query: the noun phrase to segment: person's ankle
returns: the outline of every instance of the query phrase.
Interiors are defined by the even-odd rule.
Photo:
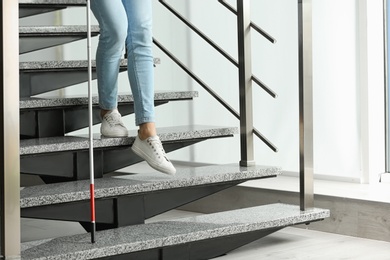
[[[101,109],[100,114],[102,119],[108,112],[113,111],[111,110],[107,110]]]
[[[139,127],[138,135],[141,140],[144,140],[150,137],[155,136],[157,135],[156,128],[154,123],[143,123],[145,124],[141,124]]]

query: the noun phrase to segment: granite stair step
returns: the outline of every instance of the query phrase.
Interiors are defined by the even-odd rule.
[[[88,97],[71,97],[67,98],[20,98],[20,131],[21,139],[62,136],[73,131],[88,127]],[[162,105],[172,101],[176,101],[191,100],[199,95],[197,91],[168,91],[164,92],[160,92],[156,92],[154,97],[156,106]],[[118,108],[123,117],[134,112],[133,101],[133,96],[130,94],[120,94],[118,97]],[[100,110],[98,106],[98,99],[96,95],[92,100],[93,102],[93,124],[101,123]]]
[[[236,164],[216,165],[198,167],[179,167],[175,176],[170,176],[154,171],[139,173],[120,173],[95,180],[96,214],[97,226],[107,228],[144,223],[146,219],[217,192],[249,180],[273,177],[277,176],[281,170],[277,167],[261,166],[242,167]],[[83,222],[87,223],[89,219],[89,180],[68,182],[25,187],[21,191],[21,211],[23,217],[51,219]]]
[[[30,139],[25,139],[20,141],[20,165],[22,173],[31,174],[56,178],[65,178],[65,180],[89,179],[88,161],[89,155],[89,140],[88,136],[64,136],[62,137],[57,137]],[[128,138],[107,138],[103,137],[99,134],[94,134],[95,174],[97,177],[101,177],[105,174],[142,161],[141,159],[132,152],[131,148],[138,131],[130,131]],[[238,132],[237,127],[224,127],[193,125],[191,126],[180,126],[159,128],[158,132],[161,140],[167,153],[173,151],[210,139],[218,138],[231,137]]]
[[[86,1],[84,0],[19,0],[19,18],[27,17],[29,16],[36,15],[59,10],[65,9],[68,7],[86,6]]]
[[[325,219],[330,215],[329,210],[317,208],[301,211],[298,206],[278,203],[261,206],[198,216],[125,227],[96,232],[96,243],[92,244],[89,233],[30,242],[22,244],[22,250],[21,259],[26,260],[88,259],[167,260],[184,260],[209,259],[223,255],[234,249],[289,226],[308,223]]]
[[[75,26],[29,26],[19,27],[19,53],[21,54],[43,49],[60,45],[68,43],[87,38],[87,27],[74,25]],[[93,37],[98,35],[100,30],[99,26],[93,25],[91,28],[91,36]]]
[[[19,62],[20,88],[20,97],[29,97],[40,94],[88,81],[88,62],[85,60],[73,60],[71,61],[45,61],[23,62]],[[122,58],[120,65],[120,71],[122,72],[127,70],[127,60]],[[92,78],[96,80],[96,62],[92,60]]]

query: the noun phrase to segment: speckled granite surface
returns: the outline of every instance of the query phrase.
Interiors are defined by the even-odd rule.
[[[28,139],[20,141],[20,156],[43,153],[55,152],[89,149],[89,140],[88,136],[65,136],[63,137],[42,138],[36,139]],[[162,142],[171,141],[185,140],[197,138],[207,138],[229,136],[237,134],[238,129],[234,127],[218,127],[193,125],[195,126],[180,126],[161,128],[158,129],[159,136]],[[95,148],[119,146],[128,146],[133,144],[136,135],[136,131],[131,131],[128,137],[122,138],[109,138],[103,137],[99,134],[95,134],[93,138],[94,142],[93,144]]]
[[[35,72],[36,73],[47,71],[57,71],[74,69],[75,70],[79,70],[81,69],[86,70],[88,67],[88,60],[64,60],[60,61],[37,61],[19,62],[19,69],[21,73]],[[122,59],[120,63],[120,70],[127,70],[127,59]],[[158,65],[160,62],[160,58],[153,58],[154,65]],[[94,69],[96,66],[96,61],[92,59],[91,64]]]
[[[35,34],[33,35],[40,34],[49,35],[56,34],[77,33],[86,33],[87,31],[87,26],[77,25],[69,25],[67,26],[23,26],[19,27],[19,33],[21,37],[26,36],[24,35]],[[100,30],[99,26],[95,25],[91,25],[91,32],[98,33]]]
[[[95,180],[95,198],[101,198],[140,193],[161,190],[219,183],[225,183],[231,181],[256,179],[277,176],[280,172],[281,168],[263,166],[241,167],[234,163],[229,165],[216,165],[200,167],[192,167],[179,169],[175,176],[170,176],[160,173],[147,173],[100,178]],[[85,200],[89,200],[89,180],[84,181],[79,181],[27,187],[21,190],[21,208],[54,204]]]
[[[84,69],[86,70],[88,66],[88,61],[86,60],[65,60],[61,61],[40,61],[20,62],[19,64],[19,68],[22,72],[36,70],[40,71],[49,70],[54,70],[75,69]],[[127,61],[126,59],[122,59],[120,65],[122,67],[127,67]],[[96,68],[96,61],[92,59],[92,66]]]
[[[208,239],[239,234],[252,231],[284,227],[307,222],[323,219],[329,217],[329,210],[315,208],[307,211],[300,211],[298,206],[282,204],[272,204],[268,205],[193,217],[172,221],[158,222],[149,224],[133,226],[110,230],[97,232],[95,245],[90,243],[90,234],[85,234],[40,241],[22,244],[22,259],[26,260],[39,259],[43,260],[72,259],[82,260],[83,259],[91,259],[129,253],[138,251],[164,247]]]
[[[87,1],[83,0],[19,0],[19,4],[38,4],[53,5],[59,4],[66,5],[85,5]]]
[[[88,97],[70,97],[68,98],[21,98],[19,105],[20,109],[27,109],[46,108],[55,107],[62,106],[60,107],[88,105]],[[198,96],[198,92],[194,91],[170,91],[168,92],[156,92],[154,96],[155,100],[177,100],[190,99]],[[128,103],[133,102],[133,96],[130,94],[119,94],[118,97],[118,103]],[[94,104],[98,104],[98,99],[96,95],[92,100]]]

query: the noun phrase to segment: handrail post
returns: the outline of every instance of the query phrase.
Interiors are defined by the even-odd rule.
[[[0,239],[1,253],[2,257],[6,259],[20,259],[20,181],[19,132],[19,50],[18,46],[19,38],[19,6],[18,1],[12,0],[2,0],[0,7],[1,11],[0,29],[1,33],[0,50],[1,62],[0,66],[1,96],[0,100],[1,106],[0,120],[1,124],[0,129],[0,143],[1,150],[0,163],[1,167],[0,188],[0,213],[1,220],[0,231],[1,235]]]
[[[250,10],[250,0],[237,0],[237,17],[238,49],[239,84],[240,108],[240,131],[241,153],[241,158],[240,165],[245,166],[255,165],[254,157],[253,118],[252,91],[251,47]]]
[[[300,207],[302,211],[314,207],[313,168],[313,82],[312,59],[312,0],[298,0],[298,20],[299,42],[299,135],[299,149],[300,155],[299,159],[300,175]]]

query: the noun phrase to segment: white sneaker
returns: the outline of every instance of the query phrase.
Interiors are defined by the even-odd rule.
[[[176,172],[176,170],[170,161],[167,157],[164,149],[160,140],[158,136],[150,137],[144,140],[141,140],[138,135],[137,136],[132,146],[132,150],[139,156],[145,160],[154,169],[169,175],[174,175]]]
[[[127,137],[128,135],[128,131],[126,127],[124,125],[121,118],[121,114],[119,113],[117,109],[116,109],[107,113],[103,116],[100,130],[102,135],[108,137]]]

